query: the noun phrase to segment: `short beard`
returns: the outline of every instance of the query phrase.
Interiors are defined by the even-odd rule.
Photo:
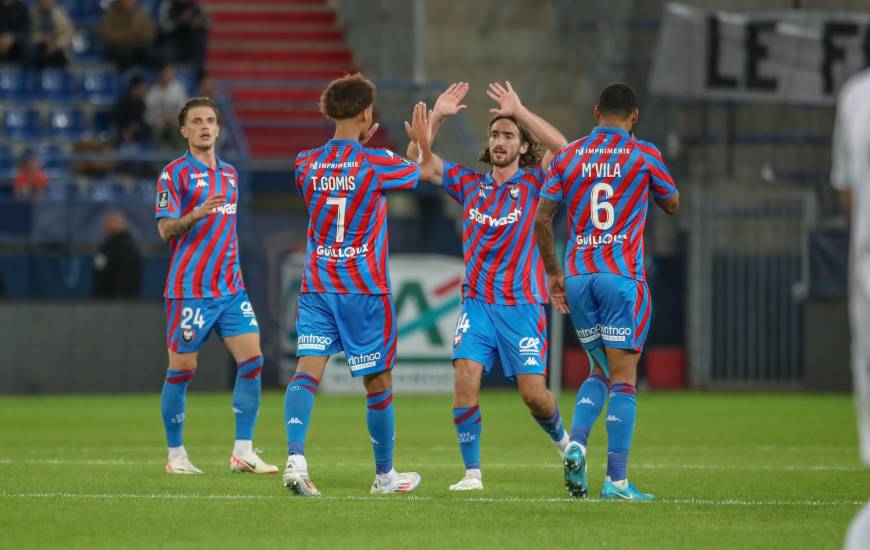
[[[518,153],[511,157],[507,157],[505,161],[499,162],[496,161],[492,152],[490,152],[490,161],[491,165],[500,168],[504,168],[509,166],[516,162],[520,155]]]

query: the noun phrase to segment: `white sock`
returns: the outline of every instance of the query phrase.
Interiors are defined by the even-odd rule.
[[[382,474],[376,474],[377,478],[382,481],[388,481],[392,479],[396,474],[396,473],[395,469],[391,469],[389,472]]]
[[[253,452],[252,441],[250,440],[235,440],[233,450],[233,454],[237,456],[240,455],[249,454]]]
[[[296,454],[288,456],[288,464],[292,462],[295,469],[300,470],[307,472],[307,461],[304,455]]]
[[[480,480],[482,480],[482,474],[480,469],[467,469],[465,475],[466,478],[472,478]]]
[[[564,453],[567,447],[570,442],[570,437],[566,431],[560,441],[553,441],[553,444],[558,448]],[[584,455],[585,453],[585,447],[584,449]]]
[[[173,460],[179,458],[187,457],[187,453],[183,445],[178,447],[172,447],[168,448],[168,456],[169,460]]]

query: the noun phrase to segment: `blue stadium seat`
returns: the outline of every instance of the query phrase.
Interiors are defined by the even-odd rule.
[[[71,96],[73,92],[73,80],[70,74],[63,70],[51,69],[45,69],[40,72],[37,79],[38,83],[36,91],[39,97],[50,100],[68,100]]]
[[[5,145],[0,145],[0,182],[11,179],[15,173],[15,157],[11,146]]]
[[[69,157],[61,146],[42,143],[37,148],[37,154],[41,161],[43,168],[47,170],[54,171],[62,170],[66,167]]]
[[[38,111],[32,108],[21,108],[11,107],[4,112],[2,122],[4,133],[9,137],[13,139],[38,139],[42,134],[39,122],[40,117]]]
[[[93,31],[87,29],[83,29],[76,33],[73,39],[72,47],[75,58],[78,63],[95,63],[100,61],[99,41],[97,34]]]
[[[104,0],[70,0],[70,15],[75,20],[79,27],[89,24],[96,23],[99,21],[105,8],[111,2]]]
[[[27,89],[28,73],[18,68],[10,67],[0,67],[0,99],[10,100],[24,98],[27,93]]]
[[[49,113],[49,124],[50,132],[53,137],[64,138],[78,138],[84,135],[87,130],[85,126],[85,116],[80,110],[60,107],[52,109]]]
[[[99,110],[94,113],[93,122],[93,130],[97,137],[105,140],[109,138],[111,131],[113,113],[108,110]]]
[[[112,70],[107,70],[99,69],[86,72],[83,78],[83,86],[85,98],[90,102],[100,105],[108,105],[114,103],[118,96],[118,76],[116,72]]]

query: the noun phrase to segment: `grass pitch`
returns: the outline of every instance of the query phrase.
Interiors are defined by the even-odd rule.
[[[850,520],[870,494],[870,475],[859,464],[852,404],[847,395],[643,393],[628,475],[640,488],[658,495],[654,503],[618,503],[569,499],[562,485],[562,471],[555,451],[514,392],[486,392],[480,401],[484,420],[482,460],[486,490],[481,493],[451,494],[446,487],[460,478],[463,471],[452,425],[449,396],[397,395],[396,467],[421,472],[424,482],[414,496],[369,497],[373,473],[372,454],[364,422],[364,397],[318,395],[307,448],[311,477],[325,496],[318,500],[293,497],[283,487],[279,476],[230,475],[227,467],[234,427],[229,394],[197,394],[194,383],[188,402],[185,444],[193,462],[206,472],[201,476],[169,476],[163,472],[165,454],[157,395],[0,398],[0,547],[130,548],[135,547],[272,548],[447,547],[626,548],[840,548]],[[255,442],[264,458],[284,468],[285,452],[281,393],[265,394]],[[606,436],[601,419],[590,440],[590,477],[593,497],[600,489],[606,457]],[[569,423],[574,395],[565,393],[559,403]]]

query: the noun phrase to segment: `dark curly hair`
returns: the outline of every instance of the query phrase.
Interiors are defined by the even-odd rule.
[[[532,138],[530,133],[525,126],[512,116],[497,115],[491,119],[489,125],[490,131],[494,123],[500,120],[509,120],[515,124],[519,130],[520,134],[519,136],[521,143],[528,143],[528,148],[526,152],[521,154],[519,158],[519,167],[524,169],[533,167],[540,164],[543,154],[540,149],[539,143]],[[492,165],[489,147],[488,146],[479,154],[479,161],[488,164]]]
[[[320,99],[320,112],[332,120],[343,120],[355,117],[374,103],[375,88],[374,84],[360,73],[356,73],[333,80],[322,93]]]

